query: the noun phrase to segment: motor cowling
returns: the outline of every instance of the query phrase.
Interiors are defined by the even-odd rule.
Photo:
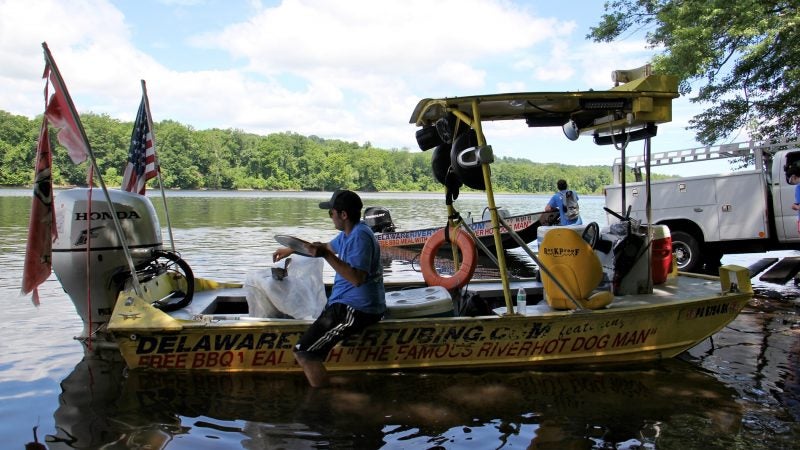
[[[395,232],[395,227],[388,209],[381,207],[369,207],[365,209],[363,218],[365,223],[375,232],[381,233],[386,232]]]
[[[147,197],[133,193],[117,190],[108,190],[113,208],[113,213],[102,191],[78,188],[55,193],[54,203],[58,236],[53,243],[52,267],[62,286],[71,299],[85,326],[84,333],[90,333],[109,319],[122,284],[126,277],[119,278],[130,271],[112,214],[116,214],[135,265],[148,261],[152,257],[153,251],[162,249],[162,239],[160,225],[154,207]]]

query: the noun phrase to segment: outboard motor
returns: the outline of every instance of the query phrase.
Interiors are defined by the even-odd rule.
[[[511,216],[510,212],[506,208],[502,207],[498,207],[497,210],[498,216],[503,218],[507,218]],[[488,207],[484,207],[482,214],[482,221],[486,221],[491,220],[491,212]]]
[[[89,188],[78,188],[56,193],[54,203],[58,236],[53,243],[52,254],[52,267],[64,290],[68,294],[84,324],[84,337],[90,334],[109,320],[119,292],[126,277],[115,280],[113,276],[130,272],[105,195],[99,190],[92,191],[91,204],[89,208]],[[120,190],[108,190],[109,194],[135,265],[149,261],[154,251],[162,248],[161,230],[156,212],[150,200],[144,196]],[[90,275],[87,280],[87,265]],[[91,300],[91,314],[88,308]]]
[[[376,233],[391,232],[395,232],[395,226],[392,220],[388,209],[381,207],[369,207],[365,209],[363,218],[366,224]]]

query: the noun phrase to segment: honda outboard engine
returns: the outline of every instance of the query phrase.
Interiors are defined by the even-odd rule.
[[[116,230],[111,210],[102,191],[95,189],[91,194],[91,205],[89,205],[89,189],[79,188],[56,193],[54,203],[58,236],[53,243],[52,267],[62,286],[71,299],[84,324],[84,336],[89,335],[109,320],[119,292],[130,268]],[[162,248],[161,231],[157,215],[150,200],[144,196],[120,190],[108,190],[109,195],[135,265],[150,260],[154,251]],[[114,279],[114,275],[122,275],[122,279]],[[87,268],[90,274],[87,280]]]
[[[509,210],[503,207],[498,207],[497,210],[498,216],[503,218],[507,218],[511,216]],[[482,221],[486,221],[491,220],[491,212],[488,207],[485,207],[482,213]]]
[[[373,231],[378,233],[389,232],[395,232],[395,226],[391,218],[389,210],[382,207],[367,207],[364,212],[364,221]]]

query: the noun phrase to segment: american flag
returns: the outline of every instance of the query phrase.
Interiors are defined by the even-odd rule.
[[[125,170],[122,183],[122,189],[126,191],[139,193],[144,196],[146,187],[147,180],[156,177],[158,169],[153,141],[153,136],[150,128],[148,115],[145,98],[143,97],[139,108],[131,137],[128,160]]]

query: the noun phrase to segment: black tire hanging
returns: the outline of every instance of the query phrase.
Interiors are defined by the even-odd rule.
[[[152,305],[161,311],[168,312],[176,311],[189,305],[193,299],[194,289],[194,275],[189,265],[176,253],[167,251],[156,251],[152,262],[156,263],[159,258],[163,258],[168,260],[175,264],[183,273],[187,286],[186,292],[176,291],[170,296],[164,299],[153,302]],[[177,301],[173,302],[170,300],[181,298]],[[167,271],[172,264],[167,264]],[[182,299],[180,296],[182,293]]]
[[[431,125],[422,128],[416,131],[416,139],[419,147],[421,151],[426,151],[439,145],[443,143],[443,142],[437,131],[436,127]]]
[[[451,144],[441,144],[434,149],[431,160],[432,170],[435,179],[442,185],[446,185],[446,177],[451,164],[450,155]]]
[[[473,189],[482,191],[486,189],[485,182],[483,175],[483,170],[480,165],[473,167],[461,167],[457,161],[459,153],[463,150],[478,146],[478,140],[475,130],[471,129],[455,138],[451,149],[450,158],[451,164],[455,172],[460,178],[465,185]]]

